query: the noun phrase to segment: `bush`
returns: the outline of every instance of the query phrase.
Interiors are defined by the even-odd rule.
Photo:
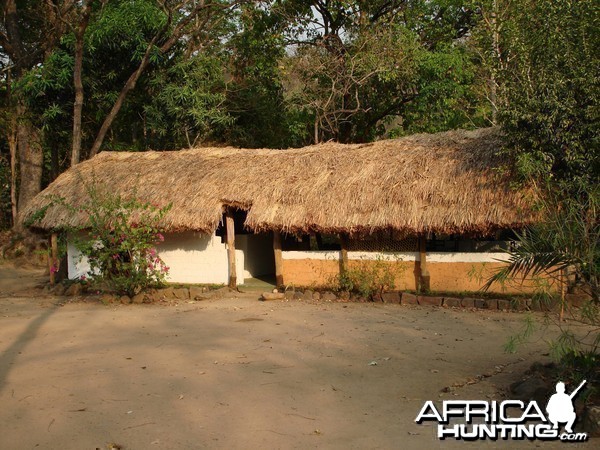
[[[598,216],[600,201],[600,188],[578,193],[575,198],[553,195],[541,205],[546,214],[544,221],[518,233],[515,243],[510,247],[508,264],[487,281],[486,288],[493,283],[529,276],[539,276],[555,282],[554,286],[563,289],[576,289],[590,300],[580,308],[574,308],[567,302],[562,303],[560,318],[548,312],[544,326],[558,327],[560,334],[551,344],[551,354],[560,364],[564,372],[568,370],[572,375],[581,374],[592,377],[592,372],[597,373],[597,363],[600,359],[600,220]],[[512,337],[506,347],[510,351],[514,351],[515,345],[527,341],[535,330],[536,324],[530,317],[522,333]],[[560,294],[555,290],[540,289],[535,296],[541,302],[556,301]],[[582,337],[574,334],[563,322],[563,315],[568,319],[568,324],[578,323],[585,326],[586,334]],[[595,372],[589,370],[595,366]]]
[[[390,262],[378,255],[375,261],[367,260],[361,260],[357,266],[347,268],[336,275],[333,281],[334,288],[339,291],[354,292],[365,298],[373,300],[374,296],[395,288],[395,274],[390,265]]]
[[[84,214],[87,220],[82,226],[72,227],[66,231],[83,256],[89,260],[90,273],[82,277],[82,281],[95,285],[99,285],[116,293],[132,296],[147,288],[159,286],[163,284],[169,269],[158,255],[156,245],[164,240],[162,220],[172,205],[162,208],[134,199],[127,199],[115,194],[93,188],[88,190],[89,200],[81,206],[68,205],[61,199],[55,200],[75,214]]]

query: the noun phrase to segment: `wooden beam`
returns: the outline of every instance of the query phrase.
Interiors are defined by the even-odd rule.
[[[340,273],[345,273],[348,269],[348,257],[349,237],[346,233],[342,233],[339,235],[340,239],[340,244],[341,248],[340,253],[340,259],[339,263],[340,267]]]
[[[273,231],[273,245],[275,264],[276,287],[284,286],[283,273],[283,263],[282,252],[281,235],[279,231]]]
[[[56,280],[56,275],[58,271],[58,237],[56,233],[52,233],[50,238],[50,242],[51,252],[49,264],[50,268],[50,284],[55,286]]]
[[[234,222],[233,211],[229,208],[227,208],[225,213],[226,223],[226,237],[228,250],[229,272],[229,288],[233,289],[237,289],[236,263],[235,250],[235,226]]]
[[[427,265],[426,250],[426,235],[419,235],[419,244],[420,266],[420,291],[427,292],[430,290],[430,276]]]

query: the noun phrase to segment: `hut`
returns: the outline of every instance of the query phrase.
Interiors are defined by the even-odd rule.
[[[278,150],[226,148],[201,148],[169,152],[105,152],[66,171],[36,197],[24,213],[27,218],[49,204],[49,198],[59,196],[75,207],[86,201],[86,184],[109,185],[111,190],[162,206],[173,204],[164,221],[168,232],[157,250],[170,269],[170,282],[240,284],[248,277],[275,276],[278,285],[321,286],[346,267],[367,261],[393,265],[398,289],[424,288],[439,291],[471,291],[480,288],[488,274],[506,257],[506,230],[520,228],[536,220],[532,206],[533,191],[511,189],[509,175],[496,169],[503,163],[497,154],[504,141],[495,127],[471,131],[458,130],[434,134],[423,134],[365,144],[346,145],[330,142],[298,149]],[[32,227],[52,232],[85,223],[86,218],[54,203]],[[74,279],[86,271],[85,262],[78,260],[75,247],[69,245],[69,276]]]

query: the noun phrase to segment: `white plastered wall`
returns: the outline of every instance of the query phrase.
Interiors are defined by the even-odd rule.
[[[222,237],[195,232],[185,232],[181,233],[165,234],[165,241],[157,247],[159,255],[169,269],[167,282],[192,283],[204,283],[227,284],[229,280],[229,270],[227,246],[220,241]],[[244,275],[244,251],[236,248],[236,276],[239,284],[243,283]]]
[[[482,252],[478,253],[442,252],[427,252],[427,262],[443,262],[447,263],[456,262],[491,262],[506,261],[510,255],[506,253],[486,253]],[[420,254],[417,252],[395,253],[381,252],[348,252],[348,260],[374,260],[405,261],[420,261]],[[340,251],[284,251],[282,254],[283,259],[292,260],[312,259],[313,260],[339,260],[340,256]]]
[[[192,232],[165,234],[165,241],[157,247],[159,255],[169,269],[167,282],[192,283],[202,283],[227,284],[229,280],[229,272],[227,247],[218,236]],[[73,243],[69,240],[68,247],[68,279],[76,279],[88,274],[90,270],[88,259],[82,255]],[[244,275],[244,251],[236,249],[236,275],[239,284],[243,283]]]
[[[227,246],[221,241],[221,237],[197,232],[165,233],[165,240],[157,248],[159,255],[169,269],[167,281],[175,283],[221,284],[227,284],[229,280],[229,270]],[[242,284],[246,278],[273,273],[274,269],[272,242],[270,235],[236,235],[236,275],[238,284]],[[89,263],[70,240],[68,247],[68,275],[70,279],[76,279],[91,272]]]

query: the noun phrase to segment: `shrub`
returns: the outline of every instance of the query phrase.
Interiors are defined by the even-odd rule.
[[[347,268],[334,277],[333,284],[336,290],[341,291],[354,292],[365,298],[373,300],[374,296],[395,288],[395,273],[389,261],[378,255],[375,260],[361,260],[356,265]]]
[[[119,294],[134,295],[145,289],[163,284],[169,269],[158,255],[156,245],[164,240],[162,220],[172,205],[161,208],[134,198],[125,198],[120,195],[93,187],[88,190],[89,200],[80,206],[68,205],[62,198],[53,201],[69,209],[73,214],[85,214],[86,222],[81,226],[68,228],[67,232],[76,247],[89,262],[90,272],[82,277],[82,281],[105,288]]]
[[[576,197],[552,195],[540,205],[546,213],[545,220],[517,234],[516,242],[510,247],[508,264],[487,281],[486,288],[494,282],[504,282],[511,279],[538,275],[555,282],[555,290],[540,287],[534,297],[537,301],[550,303],[558,301],[562,311],[560,317],[548,312],[544,326],[557,327],[560,332],[558,338],[551,343],[551,354],[560,363],[561,371],[569,371],[573,378],[599,376],[597,363],[600,358],[600,220],[598,216],[600,201],[600,190],[596,188],[579,193]],[[556,291],[556,285],[562,289],[575,288],[586,295],[589,301],[580,308],[574,308],[566,301],[560,304],[559,295]],[[506,347],[508,351],[514,351],[516,345],[527,341],[535,330],[537,324],[529,318],[522,333],[512,337]],[[586,334],[582,336],[574,334],[562,319],[564,314],[570,324],[578,323],[585,326]],[[590,367],[595,367],[595,371],[590,371]]]

